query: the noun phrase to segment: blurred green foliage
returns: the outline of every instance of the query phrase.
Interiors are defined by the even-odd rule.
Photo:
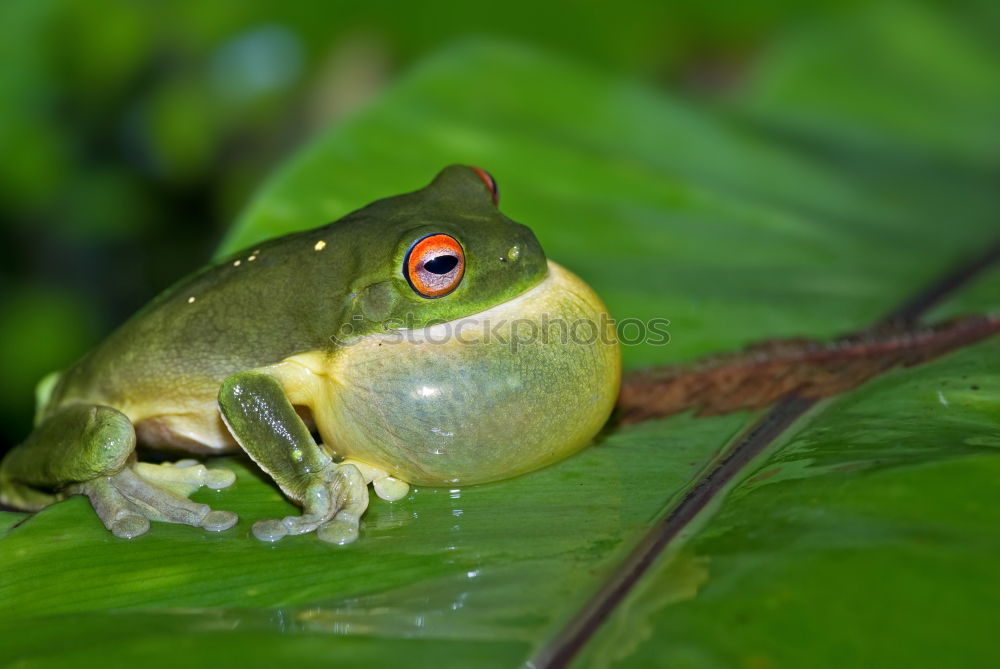
[[[869,57],[873,46],[859,34],[859,47],[815,41],[808,30],[832,22],[849,22],[871,4],[853,0],[674,3],[629,1],[610,3],[571,2],[548,4],[522,0],[491,5],[462,2],[409,3],[387,2],[162,2],[15,0],[0,5],[0,49],[6,63],[0,74],[0,142],[7,158],[0,163],[0,361],[5,362],[0,394],[0,450],[23,437],[30,424],[33,385],[43,374],[68,364],[155,293],[204,262],[265,173],[315,131],[348,116],[414,62],[446,42],[485,35],[533,45],[626,79],[637,79],[773,119],[775,108],[800,113],[793,128],[833,130],[824,136],[858,140],[857,128],[844,127],[859,100],[884,106],[885,136],[926,137],[928,151],[959,149],[981,168],[994,168],[996,127],[991,118],[974,118],[952,128],[924,128],[907,122],[905,111],[926,92],[917,85],[910,96],[848,94],[833,85],[857,69],[843,57],[883,65]],[[975,63],[939,63],[924,39],[935,27],[933,15],[912,14],[913,24],[894,34],[912,37],[908,47],[923,74],[944,73],[935,103],[958,105],[958,111],[992,108],[981,101],[949,97],[949,77],[960,70],[982,87],[959,81],[958,91],[980,90],[995,97],[997,79]],[[968,1],[951,17],[985,36],[998,23],[995,3]],[[776,70],[768,64],[795,62],[774,52],[798,48],[822,55],[799,72]]]

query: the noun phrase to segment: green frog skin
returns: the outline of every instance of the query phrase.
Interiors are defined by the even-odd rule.
[[[390,502],[407,495],[409,484],[458,486],[498,480],[546,466],[585,446],[608,419],[620,386],[620,355],[613,327],[600,300],[581,280],[546,258],[531,230],[499,212],[493,178],[480,169],[455,165],[446,168],[424,189],[375,202],[329,225],[267,241],[203,269],[167,290],[69,369],[42,382],[35,430],[0,463],[0,502],[33,511],[73,494],[85,494],[106,527],[118,537],[131,538],[147,532],[151,520],[181,523],[221,532],[237,523],[236,514],[192,502],[187,496],[201,486],[222,488],[234,482],[233,473],[187,460],[161,464],[139,462],[135,446],[196,454],[247,453],[302,510],[301,515],[255,522],[252,533],[265,542],[314,531],[321,540],[344,544],[354,540],[369,499],[368,485]]]

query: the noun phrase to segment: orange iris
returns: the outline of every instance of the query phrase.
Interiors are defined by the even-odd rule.
[[[440,233],[426,236],[418,240],[408,252],[404,263],[405,275],[412,288],[423,297],[434,298],[446,295],[458,286],[464,273],[465,263],[464,250],[457,240],[446,234]]]

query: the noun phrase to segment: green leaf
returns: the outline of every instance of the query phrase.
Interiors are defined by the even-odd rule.
[[[968,166],[995,168],[1000,164],[1000,131],[993,119],[1000,102],[1000,57],[993,39],[996,23],[981,36],[962,23],[972,12],[948,13],[915,3],[875,3],[860,15],[849,14],[834,22],[828,19],[801,31],[772,49],[745,87],[743,104],[764,119],[815,135],[825,143],[847,142],[854,151],[883,148],[915,160],[953,161]],[[850,49],[844,49],[844,39],[850,38]]]
[[[333,219],[378,197],[420,187],[444,165],[460,161],[488,168],[501,184],[504,212],[534,228],[550,256],[589,280],[618,318],[671,318],[670,346],[630,345],[624,352],[628,366],[685,359],[768,336],[829,335],[867,325],[947,267],[991,239],[981,216],[955,216],[946,235],[921,205],[888,197],[802,149],[750,132],[736,120],[521,47],[469,41],[425,61],[363,113],[317,137],[260,192],[219,253]],[[138,661],[152,667],[193,663],[416,664],[514,666],[542,647],[611,575],[646,530],[681,498],[753,416],[739,414],[708,419],[681,416],[603,435],[597,444],[563,463],[510,481],[456,490],[421,488],[395,504],[374,500],[357,543],[337,549],[304,535],[266,546],[248,535],[252,521],[293,511],[277,492],[241,460],[225,461],[239,473],[233,489],[196,494],[196,499],[241,513],[237,528],[217,535],[157,523],[148,535],[130,542],[108,535],[82,498],[69,499],[12,526],[0,540],[0,656],[31,666]],[[950,358],[927,370],[906,371],[851,398],[824,433],[821,413],[783,462],[785,476],[732,497],[716,534],[700,535],[686,562],[671,562],[657,601],[702,605],[701,593],[736,588],[713,551],[742,549],[750,558],[735,566],[743,576],[762,562],[756,546],[793,561],[795,540],[875,541],[877,522],[856,523],[865,509],[818,506],[848,502],[832,487],[809,498],[809,449],[833,442],[826,463],[837,469],[837,430],[865,439],[864,420],[879,422],[870,450],[841,449],[843,457],[862,464],[841,480],[857,487],[857,504],[881,505],[894,487],[865,489],[866,482],[916,451],[929,464],[939,453],[930,433],[914,446],[898,446],[893,426],[934,402],[904,394],[910,378],[927,383],[954,361]],[[683,621],[699,645],[673,634],[672,656],[702,665],[730,655],[720,640],[727,632],[706,613]],[[842,581],[816,581],[814,598],[804,602],[831,644],[839,618],[826,603],[843,593]],[[883,522],[907,524],[936,504],[907,505],[917,495],[908,487]],[[866,566],[869,592],[893,588],[891,552]],[[790,485],[806,497],[790,519],[780,517],[781,502],[765,493]],[[734,591],[753,619],[769,613],[769,601]],[[851,409],[882,393],[891,399],[866,403],[858,427]],[[953,596],[973,613],[981,600]],[[808,633],[799,631],[798,642],[808,655]],[[921,587],[913,565],[907,587]],[[911,436],[921,423],[897,428]],[[773,521],[773,533],[753,534]],[[966,552],[990,548],[986,539]]]
[[[785,439],[787,443],[750,469],[713,516],[707,519],[680,552],[666,553],[630,594],[580,657],[580,666],[935,666],[944,661],[959,666],[988,666],[996,662],[992,613],[1000,602],[1000,583],[995,577],[995,557],[1000,549],[1000,507],[993,502],[1000,478],[1000,341],[994,339],[919,369],[899,372],[825,405]],[[693,565],[699,570],[697,584],[677,596]],[[1000,288],[1000,272],[984,282],[996,297]]]

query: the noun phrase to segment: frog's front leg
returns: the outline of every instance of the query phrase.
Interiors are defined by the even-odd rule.
[[[226,424],[236,440],[252,459],[272,478],[289,498],[302,505],[303,515],[259,521],[253,525],[253,534],[262,541],[276,541],[287,535],[315,531],[320,539],[332,543],[345,544],[357,539],[360,517],[368,507],[367,483],[358,468],[351,464],[338,464],[317,445],[276,379],[262,372],[248,371],[233,375],[224,382],[219,392],[219,405]]]
[[[0,465],[0,497],[6,502],[22,508],[37,509],[73,494],[86,494],[105,526],[118,537],[131,538],[147,532],[150,520],[188,524],[219,532],[232,526],[239,520],[233,512],[212,510],[209,506],[190,501],[186,496],[203,485],[213,488],[226,487],[235,480],[234,474],[225,470],[210,470],[192,461],[173,464],[151,465],[134,461],[135,431],[129,419],[119,411],[104,405],[78,404],[63,408],[39,424],[27,440],[11,451]]]

